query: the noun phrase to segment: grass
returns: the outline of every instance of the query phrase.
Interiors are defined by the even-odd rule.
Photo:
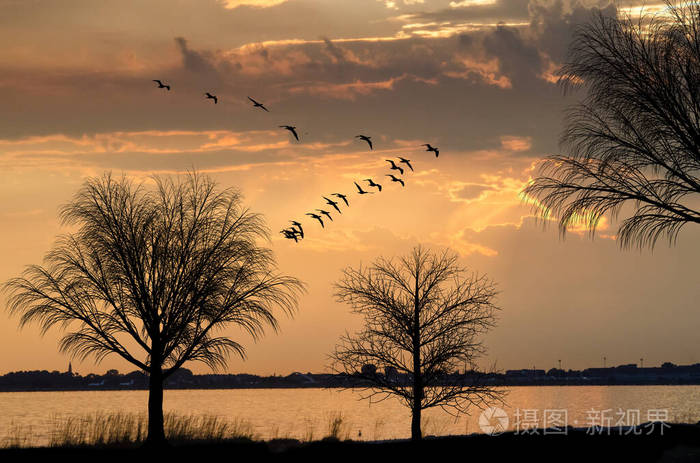
[[[32,427],[30,426],[25,427],[19,424],[12,422],[8,428],[7,437],[0,444],[0,448],[20,448],[29,446],[31,443]]]
[[[301,440],[306,442],[310,442],[313,441],[314,435],[314,429],[315,427],[313,421],[307,418],[304,421],[305,424],[304,433]]]
[[[372,439],[375,440],[379,440],[381,435],[382,435],[385,424],[386,424],[384,418],[380,418],[375,421],[373,432],[373,435]]]
[[[114,461],[135,463],[140,461],[173,460],[231,459],[233,454],[239,460],[264,461],[274,460],[283,461],[305,460],[310,461],[337,459],[340,454],[347,460],[408,460],[435,459],[435,455],[468,455],[470,460],[480,461],[493,458],[495,453],[499,461],[521,461],[524,455],[536,455],[539,462],[583,461],[587,462],[601,460],[639,463],[649,461],[700,461],[700,426],[676,424],[662,432],[657,428],[654,433],[641,436],[613,433],[592,435],[581,429],[572,428],[567,435],[546,435],[542,433],[525,437],[511,431],[498,436],[490,436],[483,434],[427,438],[418,444],[405,440],[391,440],[376,442],[349,440],[322,439],[307,443],[294,439],[280,439],[262,442],[233,440],[206,442],[197,441],[175,442],[163,447],[111,446],[83,446],[6,449],[0,451],[0,461],[44,460],[95,461]],[[341,414],[330,415],[325,432],[335,430],[341,436],[347,421]],[[207,433],[219,433],[221,428],[210,423],[203,426]],[[69,429],[72,434],[78,426],[85,430],[90,428],[85,424],[78,424]],[[118,423],[129,423],[128,419],[116,419]],[[193,429],[180,426],[181,430]],[[205,421],[195,421],[201,425]]]
[[[325,433],[322,434],[322,439],[341,440],[346,440],[350,438],[349,422],[345,418],[342,412],[337,411],[326,414],[326,426]],[[316,435],[316,426],[313,420],[306,418],[304,421],[304,425],[302,433],[298,438],[301,442],[313,442]],[[274,426],[271,435],[273,439],[294,439],[294,437],[288,434],[280,437],[279,430],[279,426]]]
[[[279,428],[271,440],[258,440],[251,423],[241,420],[227,420],[214,416],[188,416],[169,414],[165,417],[166,435],[172,445],[156,449],[139,447],[147,434],[147,421],[144,415],[117,413],[55,419],[51,436],[51,447],[25,449],[20,447],[30,446],[26,432],[31,428],[12,425],[5,444],[11,448],[0,450],[0,461],[67,459],[74,461],[154,461],[154,456],[166,460],[228,458],[234,453],[238,459],[255,460],[327,460],[341,455],[348,460],[366,459],[369,455],[374,460],[432,459],[437,454],[468,452],[471,460],[492,459],[495,450],[502,461],[522,459],[522,455],[538,455],[539,461],[562,461],[563,455],[577,461],[594,461],[604,454],[606,461],[700,461],[700,426],[675,424],[661,433],[658,426],[653,435],[642,436],[613,434],[590,435],[583,430],[572,428],[568,434],[547,436],[542,433],[526,438],[511,431],[495,437],[482,434],[427,438],[419,446],[404,440],[390,440],[379,442],[365,442],[348,439],[351,424],[341,411],[327,414],[318,436],[324,438],[313,441],[315,421],[306,420],[307,430],[299,429],[302,435],[306,433],[308,441],[279,437]],[[428,420],[426,433],[444,426],[441,420]],[[385,424],[379,419],[375,424],[375,435]]]
[[[119,413],[104,413],[77,417],[55,418],[49,440],[50,447],[109,446],[128,446],[139,445],[145,441],[147,435],[148,423],[146,415]],[[166,438],[172,442],[182,442],[189,441],[208,442],[246,439],[251,440],[257,439],[252,424],[244,420],[229,421],[216,416],[204,416],[165,414],[164,421]]]
[[[48,441],[49,447],[123,447],[138,446],[146,440],[148,429],[148,420],[146,414],[138,414],[115,412],[63,417],[54,416],[51,422]],[[228,420],[213,415],[182,415],[167,413],[163,416],[166,439],[173,443],[198,442],[222,442],[238,440],[258,441],[262,440],[249,421],[240,419]],[[326,414],[325,430],[317,434],[317,423],[310,419],[305,419],[301,434],[295,437],[289,434],[282,435],[277,424],[273,428],[270,440],[298,440],[302,442],[312,442],[318,437],[328,440],[346,440],[350,438],[350,424],[341,411]],[[1,448],[18,448],[34,446],[32,428],[12,424],[7,433],[7,437],[0,444]],[[375,426],[375,439],[380,430]]]
[[[251,422],[243,419],[228,419],[211,415],[186,415],[167,413],[163,416],[166,439],[174,444],[185,443],[225,443],[229,441],[296,441],[302,443],[311,443],[319,440],[338,441],[357,440],[361,441],[386,439],[386,420],[380,417],[367,429],[355,429],[342,411],[329,412],[321,419],[302,418],[294,431],[282,431],[276,423],[268,433],[257,431]],[[141,445],[147,437],[148,423],[146,414],[103,412],[87,415],[59,417],[55,415],[48,426],[48,447],[131,447]],[[0,442],[0,448],[19,448],[37,446],[32,427],[13,424],[4,432],[5,436]],[[423,436],[437,436],[446,434],[448,420],[423,416]]]
[[[255,434],[253,425],[249,421],[237,419],[230,421],[214,416],[186,416],[168,415],[165,420],[165,428],[166,438],[171,441],[182,441],[186,440],[205,441],[239,440],[255,440],[259,437]]]
[[[349,424],[341,412],[333,412],[328,417],[327,432],[324,438],[336,440],[345,440],[349,439]]]

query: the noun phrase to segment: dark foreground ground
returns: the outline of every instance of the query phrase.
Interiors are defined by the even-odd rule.
[[[173,444],[161,449],[108,447],[6,449],[0,450],[0,462],[25,461],[46,461],[91,462],[118,461],[132,463],[138,461],[177,461],[208,462],[216,460],[225,461],[332,461],[341,457],[343,461],[408,461],[435,460],[482,462],[559,462],[576,461],[599,462],[700,462],[700,425],[671,425],[671,428],[657,429],[649,435],[647,428],[639,435],[621,433],[618,428],[592,435],[584,429],[568,428],[566,434],[546,435],[540,430],[534,435],[508,433],[498,436],[476,435],[429,438],[418,444],[402,441],[366,442],[327,440],[307,443],[292,440],[279,440],[267,442],[238,441],[234,442]]]

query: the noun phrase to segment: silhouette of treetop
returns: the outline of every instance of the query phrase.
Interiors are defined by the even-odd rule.
[[[700,5],[690,2],[680,5],[668,2],[667,14],[633,20],[629,17],[611,18],[599,13],[588,23],[578,29],[569,49],[568,59],[560,72],[564,90],[584,87],[587,93],[583,101],[568,110],[561,142],[566,154],[549,157],[540,167],[538,175],[523,191],[525,198],[533,202],[543,218],[557,216],[562,234],[570,226],[583,223],[593,235],[603,215],[609,214],[614,218],[624,214],[618,229],[620,246],[653,247],[659,238],[664,237],[673,245],[682,226],[688,223],[700,223],[700,95]]]
[[[37,321],[44,332],[57,325],[68,331],[60,341],[60,349],[80,358],[94,356],[98,362],[109,354],[116,354],[149,374],[149,440],[157,442],[164,440],[162,405],[163,381],[188,361],[200,361],[215,369],[224,366],[229,353],[245,356],[244,346],[220,333],[227,325],[238,325],[255,339],[261,336],[266,326],[277,329],[273,308],[279,308],[290,314],[296,309],[297,294],[304,288],[298,280],[276,273],[273,253],[257,243],[268,235],[262,217],[242,207],[240,195],[233,190],[218,190],[212,179],[192,172],[180,179],[154,177],[155,188],[148,189],[125,178],[115,179],[110,175],[89,179],[71,201],[60,210],[63,224],[76,227],[75,232],[60,237],[46,257],[44,266],[30,265],[21,277],[10,280],[5,286],[9,293],[9,310],[20,315],[21,325]]]
[[[412,440],[421,440],[421,410],[439,406],[454,413],[463,413],[472,405],[480,406],[501,399],[504,392],[486,381],[486,375],[477,372],[475,360],[486,351],[479,337],[495,325],[495,312],[499,309],[494,302],[497,293],[494,283],[487,278],[467,271],[458,265],[457,256],[449,251],[435,253],[418,246],[409,255],[394,259],[379,258],[369,267],[345,270],[341,281],[336,284],[336,295],[339,301],[348,303],[354,312],[363,316],[363,328],[356,334],[343,336],[331,357],[333,371],[364,379],[371,392],[368,398],[378,397],[380,401],[394,395],[412,410]],[[464,375],[457,373],[461,367],[465,370]]]

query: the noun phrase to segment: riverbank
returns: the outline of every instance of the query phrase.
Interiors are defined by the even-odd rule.
[[[71,462],[118,461],[151,461],[155,458],[172,458],[176,460],[221,458],[241,460],[251,458],[269,460],[314,461],[341,456],[350,461],[370,458],[374,461],[399,461],[403,459],[414,461],[425,458],[480,462],[505,461],[561,462],[565,461],[646,462],[687,462],[700,461],[700,425],[671,424],[663,427],[657,425],[651,432],[649,426],[639,426],[637,435],[633,429],[605,428],[591,434],[591,429],[567,428],[555,434],[550,430],[538,429],[530,434],[510,432],[495,436],[476,434],[465,436],[427,437],[418,445],[405,440],[362,442],[330,438],[319,441],[307,442],[291,439],[260,441],[245,439],[199,442],[172,442],[166,448],[150,449],[139,446],[54,447],[7,449],[0,450],[0,461],[19,461],[27,459],[54,459],[69,458]]]

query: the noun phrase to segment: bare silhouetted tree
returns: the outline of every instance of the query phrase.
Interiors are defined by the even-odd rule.
[[[232,190],[220,190],[210,178],[192,172],[180,179],[154,177],[155,188],[150,189],[124,178],[116,180],[110,175],[88,180],[75,196],[60,212],[63,223],[77,227],[76,232],[60,237],[45,259],[45,266],[29,266],[22,276],[4,284],[9,293],[9,310],[21,315],[21,325],[37,321],[44,332],[57,325],[69,331],[60,341],[60,349],[82,359],[93,355],[98,362],[110,354],[116,354],[149,374],[148,443],[164,442],[163,403],[163,381],[188,361],[200,361],[214,369],[225,366],[229,353],[245,356],[244,346],[220,333],[228,325],[236,325],[257,339],[268,325],[276,330],[277,324],[273,309],[278,307],[291,314],[296,308],[298,294],[304,287],[298,280],[277,273],[272,252],[256,243],[268,235],[263,218],[242,207],[240,195]]]
[[[614,18],[598,15],[577,30],[569,50],[567,62],[561,69],[561,82],[566,90],[582,86],[588,91],[585,99],[568,111],[561,143],[568,153],[548,158],[541,166],[539,174],[523,191],[526,200],[532,200],[545,220],[553,214],[559,218],[559,227],[563,234],[570,225],[584,224],[593,235],[601,218],[608,213],[614,218],[624,216],[619,225],[618,234],[621,246],[653,247],[660,237],[665,237],[673,245],[681,228],[688,223],[700,223],[700,6],[693,1],[682,5],[668,3],[664,13],[654,17]]]
[[[411,435],[413,440],[421,440],[421,411],[428,408],[441,407],[455,413],[466,412],[470,404],[479,406],[502,398],[503,390],[487,385],[482,374],[476,372],[475,359],[486,351],[478,336],[494,326],[497,307],[494,303],[496,292],[494,284],[485,277],[467,273],[457,262],[457,256],[451,252],[433,253],[418,246],[408,255],[397,260],[380,258],[370,267],[344,270],[344,277],[335,287],[338,301],[350,304],[354,312],[364,317],[364,328],[357,334],[344,336],[331,356],[333,372],[353,375],[369,384],[370,393],[366,398],[383,400],[395,395],[412,411]],[[465,375],[456,375],[460,367],[465,369]]]

